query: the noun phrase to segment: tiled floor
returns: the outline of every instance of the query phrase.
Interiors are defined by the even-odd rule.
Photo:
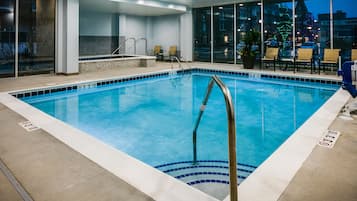
[[[85,201],[112,201],[117,200],[130,201],[148,201],[153,199],[138,191],[130,185],[102,168],[82,155],[62,143],[41,129],[36,131],[28,132],[24,129],[18,126],[18,122],[26,121],[24,118],[0,104],[0,124],[1,128],[0,137],[0,159],[5,163],[8,168],[35,201],[41,200],[62,201],[68,200]],[[5,187],[0,189],[0,201],[9,201],[18,200],[19,196],[9,184],[5,178],[0,173],[0,186]]]
[[[330,129],[340,131],[341,135],[332,149],[316,146],[309,158],[304,163],[279,200],[280,201],[333,201],[357,201],[357,127],[357,119],[353,120],[345,120],[337,118],[331,126]],[[357,99],[353,101],[357,103]]]
[[[0,157],[17,177],[35,200],[151,200],[121,180],[113,176],[79,154],[40,130],[35,134],[28,135],[15,124],[23,118],[5,107],[0,106],[0,124],[2,128],[0,138]],[[334,149],[328,150],[317,146],[279,200],[291,200],[357,200],[356,191],[352,190],[357,188],[357,176],[355,171],[357,167],[357,125],[357,120],[348,122],[337,119],[331,128],[340,130],[342,134]],[[160,63],[157,67],[147,68],[122,68],[118,70],[114,70],[68,76],[60,75],[40,75],[16,78],[10,78],[0,79],[0,92],[47,86],[91,80],[103,79],[146,72],[152,72],[170,69],[172,64],[168,63]],[[11,188],[0,173],[0,188],[0,200],[18,200],[18,195]],[[188,66],[231,69],[241,69],[240,65],[196,63],[183,64],[184,69]],[[338,79],[336,75],[320,75],[325,78]],[[296,75],[311,77],[317,75],[304,74],[300,72]],[[279,71],[279,73],[293,75],[291,71]],[[177,63],[172,66],[177,69]],[[274,73],[269,69],[267,73]],[[5,193],[3,189],[9,189]],[[337,189],[334,184],[338,185]]]

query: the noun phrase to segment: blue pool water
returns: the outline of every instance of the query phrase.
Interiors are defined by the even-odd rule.
[[[23,98],[23,100],[46,113],[86,132],[104,142],[152,166],[178,161],[185,161],[192,160],[192,130],[209,81],[212,74],[193,73],[186,75],[176,75],[117,84],[112,84],[86,89],[81,89]],[[258,79],[239,76],[232,76],[222,75],[221,78],[229,88],[235,104],[237,136],[237,156],[240,163],[258,166],[270,155],[329,98],[334,94],[339,86],[306,82],[278,80],[264,78]],[[227,122],[224,98],[216,85],[213,90],[198,130],[198,160],[227,160]]]

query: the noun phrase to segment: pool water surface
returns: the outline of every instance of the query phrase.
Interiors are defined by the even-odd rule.
[[[192,161],[192,130],[209,81],[213,74],[207,73],[191,73],[182,75],[172,75],[132,82],[112,84],[86,89],[79,89],[68,91],[22,98],[26,102],[46,113],[71,125],[120,150],[152,166],[181,161]],[[257,167],[266,159],[300,126],[323,104],[334,94],[339,87],[337,85],[263,78],[251,78],[244,76],[219,75],[230,90],[235,108],[237,139],[237,155],[239,163],[246,164]],[[227,160],[228,156],[227,143],[227,123],[224,99],[217,86],[215,86],[209,100],[200,125],[198,129],[197,146],[198,160]]]

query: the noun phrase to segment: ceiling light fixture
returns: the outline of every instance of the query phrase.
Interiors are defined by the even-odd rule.
[[[156,1],[152,0],[139,0],[135,1],[131,0],[110,0],[110,1],[123,3],[127,3],[140,5],[150,7],[160,8],[167,9],[171,9],[179,11],[186,12],[187,11],[187,7],[183,5],[170,3],[170,4],[163,2]]]

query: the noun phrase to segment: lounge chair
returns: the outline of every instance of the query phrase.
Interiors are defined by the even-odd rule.
[[[170,60],[172,59],[172,57],[176,56],[177,58],[177,46],[170,46],[169,49],[169,53],[168,51]]]
[[[351,52],[351,61],[357,61],[357,49],[352,49]]]
[[[302,64],[304,65],[308,64],[310,65],[311,73],[312,75],[313,71],[313,49],[309,48],[305,49],[301,48],[299,50],[298,48],[297,56],[294,60],[294,71],[300,65],[298,64]]]
[[[160,45],[157,45],[155,46],[153,52],[154,50],[154,55],[156,56],[157,60],[163,60],[163,51]]]
[[[320,60],[319,65],[319,69],[322,64],[323,68],[323,71],[325,71],[325,66],[331,66],[331,71],[335,70],[332,68],[336,67],[336,71],[338,69],[339,57],[340,49],[324,49],[324,55],[323,60]]]
[[[273,63],[274,70],[275,72],[276,66],[276,61],[278,60],[279,48],[277,48],[267,47],[265,54],[265,55],[262,59],[263,67],[266,65],[264,64]]]

